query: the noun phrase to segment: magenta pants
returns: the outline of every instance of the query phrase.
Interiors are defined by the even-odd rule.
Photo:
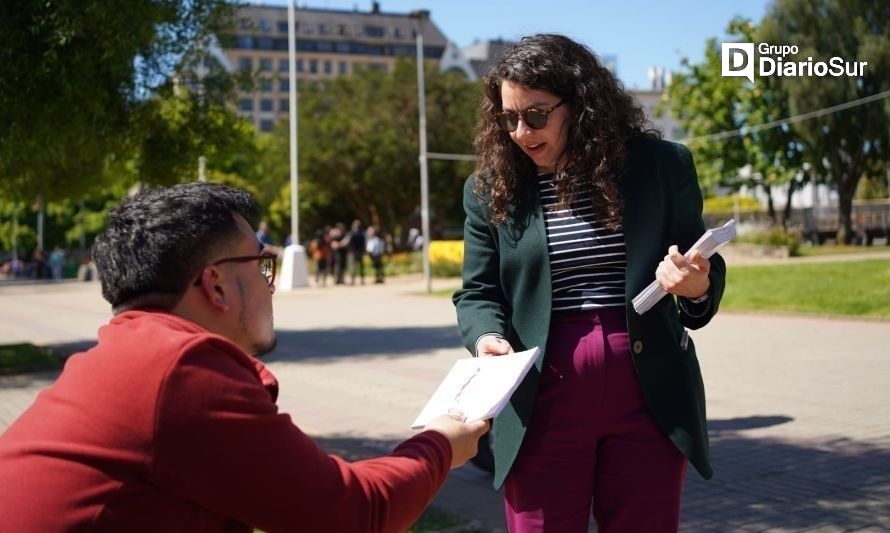
[[[553,316],[540,386],[531,420],[517,458],[504,484],[508,528],[511,533],[538,532],[588,532],[591,510],[599,532],[672,532],[678,530],[681,495],[686,469],[686,459],[658,427],[646,406],[635,372],[630,352],[624,308]]]

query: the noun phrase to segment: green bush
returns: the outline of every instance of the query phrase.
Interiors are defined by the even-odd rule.
[[[736,237],[735,241],[741,243],[747,243],[767,246],[780,247],[784,247],[788,249],[789,255],[794,256],[800,255],[799,251],[802,243],[802,239],[800,235],[787,231],[780,227],[773,227],[768,229],[758,230],[746,232],[741,234]]]
[[[704,213],[729,213],[733,212],[735,208],[734,195],[713,197],[705,199],[703,209]],[[743,212],[754,212],[763,211],[762,207],[756,199],[745,197],[739,197],[739,209]]]

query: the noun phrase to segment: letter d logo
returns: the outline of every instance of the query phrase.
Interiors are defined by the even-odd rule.
[[[745,77],[754,83],[754,43],[722,43],[722,77]]]

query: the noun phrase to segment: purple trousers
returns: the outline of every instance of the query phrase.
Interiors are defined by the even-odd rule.
[[[592,511],[599,532],[672,532],[678,530],[681,495],[686,469],[686,459],[659,428],[647,408],[636,376],[630,352],[624,308],[553,316],[539,390],[531,420],[517,458],[504,484],[508,528],[511,533],[540,532],[587,532]]]

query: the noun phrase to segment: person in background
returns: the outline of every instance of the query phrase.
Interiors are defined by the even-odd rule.
[[[331,261],[331,248],[322,229],[318,229],[315,233],[314,237],[309,244],[309,253],[316,265],[316,274],[315,279],[316,285],[322,287],[326,286],[326,282],[328,267]]]
[[[365,281],[364,262],[364,256],[366,252],[366,240],[365,233],[362,228],[361,220],[355,219],[347,236],[348,259],[350,278],[350,285],[355,285],[357,273],[363,286]]]
[[[261,221],[256,232],[256,236],[259,241],[264,245],[274,245],[274,242],[269,233],[267,224],[265,221]]]
[[[676,532],[687,460],[706,478],[711,478],[703,385],[694,345],[685,328],[703,328],[717,312],[725,283],[725,266],[720,256],[683,255],[705,230],[701,215],[702,198],[692,158],[685,146],[663,141],[647,127],[644,112],[589,49],[561,35],[532,35],[507,50],[487,73],[475,146],[480,158],[464,189],[465,226],[463,286],[454,296],[461,335],[466,346],[475,356],[497,356],[538,346],[542,349],[539,359],[494,423],[495,487],[504,486],[508,528],[513,533],[537,531],[587,532],[592,511],[598,531]],[[654,279],[670,294],[641,317],[630,301]]]
[[[65,256],[64,251],[58,246],[55,245],[49,256],[48,262],[52,277],[55,280],[61,280],[63,276],[63,271]]]
[[[197,182],[141,192],[110,211],[108,225],[96,239],[93,252],[105,299],[111,303],[114,318],[99,330],[98,345],[69,359],[61,375],[0,437],[0,522],[4,531],[241,531],[405,531],[428,505],[450,470],[472,456],[487,422],[466,424],[448,416],[436,418],[426,429],[403,442],[388,456],[352,463],[327,454],[277,407],[278,382],[258,358],[276,347],[272,303],[277,260],[257,238],[250,224],[257,207],[247,192],[218,184]]]
[[[379,236],[376,226],[369,226],[367,233],[367,244],[366,248],[367,252],[370,257],[375,273],[375,283],[380,284],[384,283],[384,267],[383,260],[385,253],[385,244],[383,239]]]

